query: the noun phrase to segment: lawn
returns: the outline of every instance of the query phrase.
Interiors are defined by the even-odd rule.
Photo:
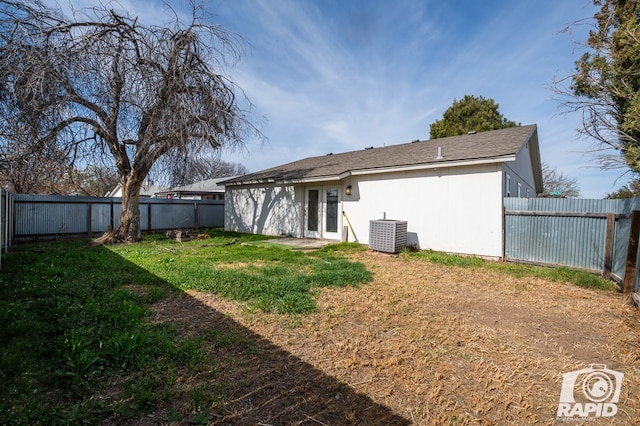
[[[431,252],[385,255],[345,243],[309,253],[253,243],[264,237],[230,234],[211,229],[211,239],[178,243],[161,236],[148,236],[142,244],[91,248],[84,240],[22,246],[4,258],[0,275],[1,381],[0,419],[7,424],[362,424],[518,424],[553,423],[563,374],[590,364],[604,364],[625,374],[618,419],[622,424],[638,417],[640,342],[637,312],[620,304],[620,295],[610,283],[582,272],[489,262]]]

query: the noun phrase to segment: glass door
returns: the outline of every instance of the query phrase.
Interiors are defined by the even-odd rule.
[[[305,192],[305,221],[304,236],[311,238],[321,238],[321,229],[320,227],[321,223],[320,219],[321,213],[321,201],[320,197],[321,193],[319,188],[307,188]]]
[[[322,234],[323,238],[340,240],[340,235],[339,231],[341,220],[341,215],[339,199],[339,187],[324,187],[323,192],[324,197],[323,204],[324,228]]]

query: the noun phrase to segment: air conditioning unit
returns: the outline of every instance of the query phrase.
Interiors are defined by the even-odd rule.
[[[407,221],[391,220],[383,219],[377,220],[370,220],[369,241],[369,249],[377,251],[391,253],[396,253],[407,247]]]

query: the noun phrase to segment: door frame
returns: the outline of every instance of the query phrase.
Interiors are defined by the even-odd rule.
[[[342,187],[339,183],[335,185],[328,185],[308,186],[304,187],[304,203],[303,226],[303,237],[308,238],[322,238],[336,240],[341,240],[342,215],[341,205],[342,201],[341,193]],[[327,214],[329,210],[328,197],[328,190],[336,190],[338,198],[336,207],[336,231],[327,232]],[[317,214],[318,223],[317,224],[317,230],[309,230],[310,191],[318,191]]]
[[[322,187],[316,186],[304,187],[304,204],[303,227],[303,237],[308,238],[321,238],[322,232],[322,222],[323,224],[322,215]],[[309,230],[310,206],[310,191],[317,191],[318,194],[317,203],[315,207],[317,221],[316,226],[317,230]]]
[[[342,219],[341,200],[341,185],[326,185],[322,187],[322,238],[336,240],[340,240]],[[329,209],[328,198],[328,190],[336,190],[337,202],[335,206],[336,222],[336,231],[327,231],[327,222]]]

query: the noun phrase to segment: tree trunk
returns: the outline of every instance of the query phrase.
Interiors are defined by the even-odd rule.
[[[139,195],[142,185],[142,181],[134,178],[122,179],[122,201],[121,224],[115,236],[118,241],[128,243],[137,242],[142,239],[141,233],[139,203]]]

